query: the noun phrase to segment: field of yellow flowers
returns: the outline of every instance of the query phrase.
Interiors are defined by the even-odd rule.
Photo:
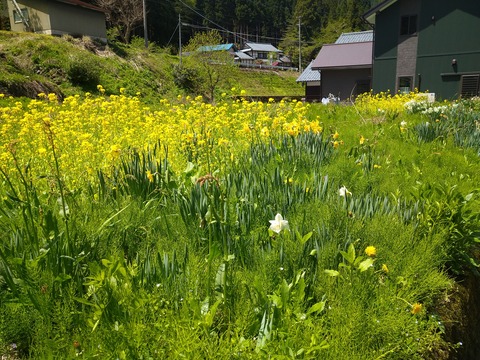
[[[309,104],[297,101],[251,102],[233,89],[214,104],[190,96],[147,103],[121,89],[117,95],[107,95],[100,84],[97,93],[58,99],[53,94],[40,94],[33,100],[0,97],[0,356],[5,358],[218,359],[296,358],[301,359],[446,359],[449,354],[467,354],[474,341],[466,332],[451,336],[456,318],[439,305],[452,295],[455,279],[478,270],[479,212],[480,101],[472,100],[429,104],[421,94],[364,94],[351,104]]]
[[[17,101],[0,109],[2,140],[0,158],[4,170],[8,171],[15,168],[17,160],[24,166],[28,163],[34,176],[42,176],[52,169],[54,149],[61,167],[64,180],[71,188],[92,180],[99,169],[107,171],[118,162],[122,154],[134,149],[141,151],[151,148],[158,144],[169,149],[169,159],[177,170],[189,161],[194,161],[200,166],[218,167],[222,162],[234,160],[239,153],[247,149],[252,139],[263,139],[284,134],[295,136],[303,132],[321,133],[322,129],[318,117],[307,116],[308,105],[298,102],[262,103],[243,100],[225,101],[217,105],[205,103],[201,98],[180,98],[174,103],[161,99],[155,108],[143,104],[138,97],[125,96],[122,88],[119,95],[103,96],[69,97],[60,103],[54,94],[39,94],[38,98],[25,104]],[[99,92],[103,94],[103,88],[99,86]]]

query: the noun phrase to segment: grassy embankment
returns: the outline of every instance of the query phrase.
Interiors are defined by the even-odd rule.
[[[96,92],[96,85],[101,84],[109,95],[118,93],[120,88],[125,88],[128,94],[142,93],[144,100],[154,101],[158,96],[172,98],[184,92],[175,85],[173,74],[173,67],[178,64],[178,57],[169,54],[164,50],[153,45],[146,51],[141,41],[134,41],[132,45],[115,44],[105,47],[100,46],[88,39],[76,39],[69,37],[59,38],[41,35],[0,31],[0,91],[10,95],[34,97],[40,92],[55,92],[64,96],[89,92]],[[223,78],[218,87],[218,94],[230,90],[232,86],[245,90],[247,95],[279,95],[296,96],[304,94],[302,86],[296,83],[298,72],[241,70],[232,78]]]

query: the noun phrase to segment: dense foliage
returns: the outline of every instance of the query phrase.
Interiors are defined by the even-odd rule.
[[[144,104],[141,95],[107,94],[101,85],[93,94],[67,97],[62,103],[51,93],[29,101],[0,96],[0,173],[0,353],[1,357],[137,359],[208,358],[393,359],[435,359],[462,345],[447,342],[443,335],[448,324],[437,311],[437,300],[450,297],[454,276],[476,268],[474,252],[479,237],[479,101],[433,104],[422,101],[419,95],[363,95],[353,106],[310,104],[298,102],[250,102],[237,91],[225,93],[215,106],[190,96]]]
[[[369,29],[368,25],[362,20],[362,15],[372,6],[381,1],[377,0],[269,0],[265,1],[257,0],[174,0],[170,1],[147,1],[148,25],[148,37],[159,45],[178,47],[178,35],[179,15],[182,20],[182,42],[186,44],[196,32],[214,29],[222,33],[223,43],[235,43],[241,48],[246,41],[274,44],[290,55],[296,64],[298,57],[298,47],[299,21],[302,44],[302,54],[307,64],[323,44],[332,42],[343,32]],[[143,27],[142,23],[137,23],[135,34],[143,37]],[[138,7],[142,7],[142,1],[138,0]],[[97,4],[105,2],[106,0],[97,0]],[[110,4],[116,0],[108,0]]]

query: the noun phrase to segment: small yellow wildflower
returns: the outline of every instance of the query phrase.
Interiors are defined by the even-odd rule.
[[[359,141],[360,145],[363,145],[365,141],[365,138],[363,136],[362,134]]]
[[[332,135],[333,139],[338,139],[339,138],[339,134],[337,131]]]
[[[386,264],[382,264],[382,271],[387,274],[389,273],[389,270]]]
[[[414,303],[412,306],[411,313],[415,315],[416,314],[420,313],[422,309],[422,304],[418,303]]]
[[[154,179],[154,177],[150,170],[147,170],[147,177],[149,181],[149,182],[153,183]]]
[[[376,248],[373,246],[367,246],[365,250],[365,254],[370,257],[372,257],[376,256]]]
[[[337,149],[338,148],[340,143],[337,141],[335,141],[332,143],[334,148]]]
[[[381,165],[375,164],[374,165],[374,169],[378,169],[381,168]]]

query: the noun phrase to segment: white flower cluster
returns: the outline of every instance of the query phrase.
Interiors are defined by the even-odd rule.
[[[428,102],[424,101],[410,100],[404,104],[404,107],[407,112],[412,114],[419,113],[424,111],[430,107]]]

